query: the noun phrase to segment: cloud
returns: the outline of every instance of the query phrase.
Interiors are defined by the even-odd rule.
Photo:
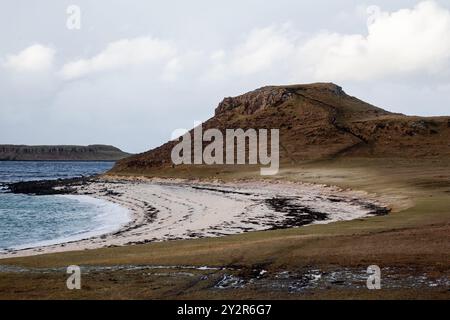
[[[175,58],[176,54],[176,49],[171,43],[159,39],[148,37],[140,37],[138,38],[121,40],[108,44],[104,50],[90,59],[82,59],[66,63],[62,68],[60,73],[64,79],[73,79],[85,76],[90,74],[120,69],[128,67],[150,64],[168,63],[168,67],[171,71],[175,69],[176,62]]]
[[[346,81],[370,81],[378,79],[407,77],[411,75],[425,75],[429,77],[441,77],[449,75],[441,70],[448,70],[450,58],[450,11],[433,1],[424,1],[409,9],[403,9],[393,12],[384,12],[380,9],[369,11],[367,30],[365,34],[347,34],[324,31],[306,36],[289,23],[253,29],[247,36],[227,49],[221,48],[211,51],[205,50],[192,54],[192,47],[178,47],[173,41],[146,36],[120,40],[107,44],[103,50],[91,57],[68,61],[60,68],[58,75],[64,80],[78,79],[86,76],[112,71],[122,72],[137,67],[145,67],[149,74],[163,81],[176,81],[179,76],[203,80],[233,81],[237,78],[263,79],[266,83],[276,81],[294,82],[329,81],[339,82]],[[21,71],[37,71],[50,70],[53,64],[54,49],[36,44],[15,55],[8,56],[5,65],[11,69]]]
[[[368,35],[357,34],[349,35],[325,32],[310,39],[300,47],[297,56],[302,59],[301,66],[312,66],[312,76],[316,79],[330,79],[335,81],[346,80],[366,80],[392,76],[401,76],[416,73],[422,73],[430,75],[439,75],[442,69],[449,65],[450,51],[450,12],[438,5],[433,1],[426,1],[420,3],[412,9],[403,9],[392,13],[380,12],[368,26]]]
[[[264,85],[329,81],[337,82],[353,95],[390,110],[410,114],[446,114],[450,82],[449,7],[432,1],[425,1],[405,9],[388,12],[380,9],[366,24],[367,8],[344,6],[343,13],[337,18],[335,7],[343,8],[331,1],[325,11],[320,4],[314,15],[308,10],[293,10],[299,1],[288,1],[290,10],[283,10],[283,16],[267,15],[267,7],[261,14],[255,14],[253,6],[234,19],[233,28],[229,24],[229,18],[224,19],[222,27],[217,28],[217,19],[194,23],[181,19],[173,29],[168,30],[165,16],[161,25],[150,19],[142,19],[142,24],[136,22],[135,15],[119,18],[133,27],[128,31],[110,29],[111,25],[101,22],[92,21],[94,33],[87,29],[68,38],[65,28],[55,29],[55,36],[39,30],[23,37],[5,42],[4,51],[13,55],[0,57],[0,135],[5,142],[24,143],[110,143],[129,148],[130,151],[143,151],[166,140],[174,128],[190,127],[195,119],[206,119],[212,115],[214,106],[225,96],[237,95]],[[11,48],[24,41],[41,41],[42,34],[53,42],[49,47],[37,43],[18,53]],[[92,43],[101,44],[100,49],[88,54]],[[154,31],[153,36],[146,36],[149,29]],[[104,42],[106,35],[115,39]]]
[[[223,49],[215,51],[210,55],[211,66],[207,76],[216,79],[221,79],[231,75],[248,76],[269,71],[274,68],[278,67],[291,57],[295,49],[295,36],[292,31],[291,25],[289,23],[279,26],[274,25],[262,28],[252,30],[246,38],[244,42],[240,43],[228,52]]]
[[[290,29],[289,25],[285,25],[279,28],[273,26],[260,29],[256,29],[251,32],[245,43],[237,47],[232,54],[233,55],[231,67],[235,70],[239,70],[243,74],[252,74],[258,72],[264,71],[271,67],[276,63],[282,61],[291,54],[294,49],[294,43],[289,34]],[[283,36],[279,37],[279,33],[283,33]]]
[[[36,44],[26,48],[22,51],[15,55],[11,55],[7,56],[6,61],[3,66],[13,71],[22,72],[37,72],[46,71],[52,68],[55,50],[49,47],[44,46],[40,44]]]
[[[242,43],[229,50],[220,50],[213,54],[210,59],[212,66],[208,72],[211,77],[230,76],[241,77],[262,73],[267,74],[277,72],[292,81],[366,81],[389,77],[402,77],[417,74],[424,74],[438,77],[443,75],[442,69],[448,68],[450,60],[450,12],[433,1],[423,1],[413,8],[399,10],[391,13],[379,11],[374,15],[368,17],[367,34],[344,34],[325,31],[306,37],[290,25],[274,26],[253,30]]]
[[[59,85],[54,73],[55,67],[54,59],[55,55],[55,50],[51,47],[42,45],[37,43],[28,47],[17,53],[8,55],[5,57],[0,57],[0,86],[1,108],[7,110],[14,110],[14,112],[19,113],[19,109],[26,109],[30,106],[35,107],[41,104],[42,101],[49,101],[57,91]]]

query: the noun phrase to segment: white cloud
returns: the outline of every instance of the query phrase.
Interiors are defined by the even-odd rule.
[[[127,67],[151,64],[169,63],[168,68],[172,70],[175,63],[173,60],[176,54],[176,50],[174,46],[168,42],[149,37],[140,37],[138,38],[121,40],[108,44],[104,50],[90,59],[82,59],[66,63],[61,70],[61,75],[66,79],[72,79],[81,77],[90,74],[104,71],[115,70]]]
[[[299,48],[298,57],[302,59],[302,66],[308,65],[313,66],[313,78],[337,81],[346,80],[364,80],[380,78],[390,76],[401,76],[413,73],[421,73],[437,75],[449,65],[450,51],[450,12],[438,5],[433,1],[420,2],[414,9],[403,9],[392,13],[381,12],[368,27],[368,35],[357,34],[351,35],[332,33],[323,33],[312,38]]]
[[[15,54],[8,55],[4,58],[0,57],[0,96],[3,99],[1,108],[8,110],[11,108],[17,112],[21,107],[30,106],[34,107],[38,105],[40,101],[48,100],[52,98],[58,88],[58,80],[54,76],[54,62],[55,50],[51,47],[46,46],[39,44],[34,44]]]
[[[258,73],[282,73],[288,81],[363,81],[389,77],[401,77],[416,74],[431,76],[442,76],[450,61],[450,12],[433,1],[423,1],[411,9],[403,9],[392,13],[380,11],[376,16],[371,16],[367,28],[367,34],[347,34],[323,32],[305,37],[288,24],[280,27],[273,26],[252,31],[243,43],[228,51],[218,51],[211,56],[211,67],[208,74],[214,78],[229,76],[247,76]]]
[[[190,126],[195,119],[206,119],[212,115],[214,106],[225,96],[240,94],[263,85],[331,81],[337,82],[353,95],[390,110],[410,114],[448,114],[450,68],[449,63],[449,1],[440,0],[441,6],[429,1],[394,12],[382,11],[367,28],[367,7],[354,7],[355,0],[344,4],[331,0],[312,5],[303,1],[261,2],[257,5],[242,2],[228,3],[219,10],[212,3],[207,11],[195,5],[187,4],[169,27],[166,21],[175,14],[170,5],[163,11],[160,6],[142,1],[142,5],[124,10],[124,6],[110,3],[106,0],[91,2],[83,0],[96,12],[103,12],[98,19],[90,19],[88,28],[69,34],[66,28],[53,28],[61,19],[52,14],[55,5],[48,2],[42,16],[37,17],[33,7],[22,7],[13,1],[0,14],[28,13],[20,23],[20,37],[6,29],[9,19],[0,19],[3,43],[0,60],[0,136],[5,142],[22,143],[109,143],[130,147],[129,151],[143,151],[166,140],[173,128]],[[25,41],[38,44],[21,51],[14,49]],[[395,7],[402,5],[388,0],[376,0],[377,4]],[[99,50],[92,52],[92,44],[103,44]],[[38,22],[44,18],[55,23],[42,24]],[[154,37],[145,37],[150,29]],[[50,48],[41,44],[48,40]]]
[[[6,62],[4,64],[5,67],[11,70],[21,72],[38,72],[50,70],[52,66],[55,53],[54,49],[39,44],[35,44],[27,48],[15,55],[10,55],[6,58]]]
[[[285,25],[280,28],[277,28],[273,26],[261,29],[257,29],[252,31],[244,44],[240,45],[234,50],[233,54],[231,67],[235,70],[239,70],[243,74],[250,74],[266,70],[271,67],[273,67],[276,62],[282,61],[290,55],[294,49],[294,43],[289,34],[290,29],[289,25]],[[278,35],[282,33],[282,38]]]
[[[277,64],[284,63],[294,53],[295,47],[295,36],[292,32],[290,24],[285,24],[281,26],[272,25],[268,27],[252,30],[243,43],[239,44],[228,53],[224,50],[217,50],[210,55],[211,68],[208,71],[208,77],[219,79],[232,75],[248,76],[267,71],[280,66]]]

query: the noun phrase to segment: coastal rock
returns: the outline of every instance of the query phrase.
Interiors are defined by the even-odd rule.
[[[54,180],[49,180],[29,181],[17,182],[13,183],[5,184],[6,190],[12,193],[17,194],[40,195],[70,194],[75,192],[74,186],[79,186],[85,184],[96,177],[88,177],[90,178],[81,177],[79,178],[60,179]]]

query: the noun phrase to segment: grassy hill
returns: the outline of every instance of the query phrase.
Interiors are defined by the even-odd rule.
[[[286,168],[306,160],[325,160],[341,158],[416,158],[431,157],[444,158],[450,156],[450,117],[421,117],[392,113],[348,95],[337,85],[330,83],[317,83],[308,85],[274,86],[264,87],[237,97],[224,99],[215,110],[215,116],[203,123],[203,129],[216,128],[223,132],[227,129],[280,129],[280,160],[282,167]],[[199,166],[172,166],[171,151],[177,141],[170,141],[157,148],[119,161],[110,174],[138,175],[194,176],[201,171],[211,171],[209,166],[199,171]],[[214,166],[213,174],[241,170],[236,166]]]

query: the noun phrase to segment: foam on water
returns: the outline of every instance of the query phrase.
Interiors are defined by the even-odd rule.
[[[0,226],[0,249],[19,249],[37,247],[62,243],[84,239],[112,232],[119,229],[130,221],[128,210],[114,203],[85,196],[31,196],[8,194],[1,194],[0,199]]]
[[[91,221],[85,225],[78,225],[78,229],[75,228],[62,237],[49,240],[35,242],[14,246],[11,248],[17,250],[21,249],[39,247],[65,243],[75,241],[86,239],[117,231],[118,230],[130,221],[129,211],[125,208],[114,203],[103,200],[81,195],[58,195],[57,197],[77,201],[84,206],[90,207],[88,214],[91,214]]]

